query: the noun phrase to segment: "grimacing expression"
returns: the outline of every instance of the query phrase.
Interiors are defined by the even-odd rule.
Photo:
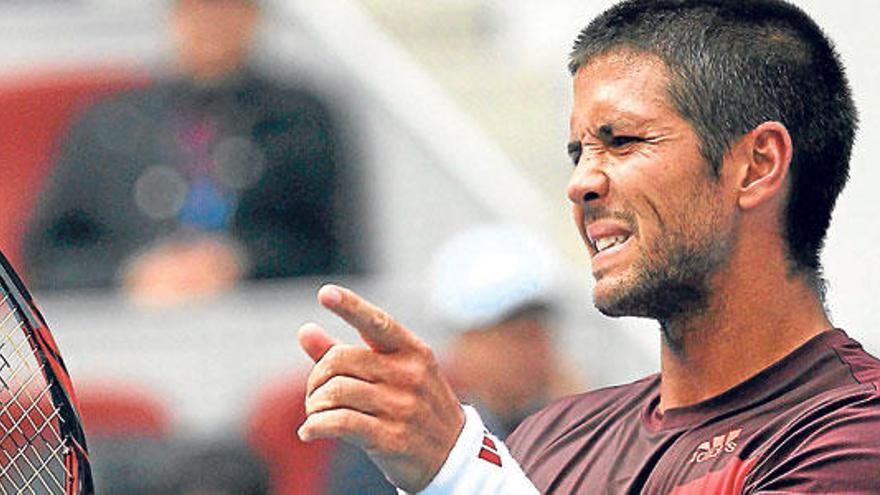
[[[724,178],[716,178],[700,152],[699,140],[692,128],[673,108],[667,95],[667,76],[663,61],[652,55],[622,50],[599,56],[580,68],[574,77],[574,95],[569,152],[575,164],[567,189],[573,208],[574,220],[589,252],[595,281],[594,298],[597,308],[608,316],[640,316],[663,320],[703,307],[711,293],[711,276],[728,260],[734,242],[732,206],[736,202],[725,196]]]

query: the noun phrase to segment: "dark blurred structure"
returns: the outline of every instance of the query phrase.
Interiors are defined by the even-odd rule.
[[[291,87],[264,76],[246,62],[260,13],[258,2],[250,0],[174,0],[171,17],[172,37],[178,54],[175,75],[138,90],[122,92],[91,108],[71,127],[29,227],[24,243],[25,271],[35,288],[46,289],[124,285],[136,296],[160,302],[222,291],[242,278],[259,279],[305,275],[357,272],[361,266],[356,240],[364,236],[341,225],[361,227],[349,172],[358,165],[352,162],[333,107],[308,88]]]
[[[265,463],[243,440],[236,432],[206,440],[200,440],[175,432],[170,407],[160,396],[142,384],[128,380],[103,380],[97,381],[81,381],[76,384],[81,415],[86,432],[90,457],[97,493],[104,495],[266,495],[270,493],[268,473]]]
[[[184,450],[183,454],[177,457],[178,474],[175,476],[172,493],[180,495],[267,495],[271,494],[267,471],[265,466],[257,455],[243,443],[236,439],[213,441],[203,445],[196,445]]]
[[[90,459],[97,493],[108,495],[156,495],[173,493],[176,464],[173,458],[176,446],[172,439],[172,423],[169,407],[161,397],[144,385],[127,380],[104,380],[98,381],[77,381],[76,386],[80,412],[87,438]]]
[[[354,446],[342,443],[334,453],[330,463],[330,468],[336,475],[328,479],[326,495],[366,494],[371,495],[396,495],[397,491],[370,459],[364,451]]]

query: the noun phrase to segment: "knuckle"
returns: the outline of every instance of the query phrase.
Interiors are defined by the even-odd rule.
[[[388,437],[388,451],[396,453],[404,453],[408,451],[410,445],[411,437],[407,428],[402,424],[397,424],[391,428]]]
[[[313,397],[311,397],[306,400],[305,406],[305,410],[306,414],[310,417],[315,414],[322,410],[321,403],[320,399]]]
[[[335,425],[338,430],[345,433],[350,433],[354,430],[352,419],[350,415],[343,412],[339,412],[335,417]]]
[[[324,386],[326,389],[325,394],[326,400],[334,404],[344,397],[345,393],[345,380],[343,376],[336,375],[329,379]]]
[[[419,372],[418,367],[410,363],[406,363],[403,367],[402,365],[397,372],[398,381],[406,388],[415,388],[419,385],[421,376]]]
[[[408,394],[403,394],[398,399],[398,403],[396,406],[397,416],[406,424],[412,424],[419,416],[419,401],[415,396]]]
[[[429,374],[428,371],[428,365],[425,361],[421,360],[413,361],[412,368],[410,373],[416,384],[420,385],[426,382]]]
[[[319,364],[325,368],[332,368],[342,357],[343,353],[343,349],[341,345],[335,345],[329,349],[320,360]]]
[[[334,376],[338,375],[343,368],[343,364],[348,354],[347,350],[342,345],[336,345],[329,349],[318,363],[314,367],[312,373],[314,376],[314,384],[319,385],[325,382]]]
[[[417,342],[413,347],[416,354],[421,358],[427,362],[436,361],[433,351],[430,346],[423,342]]]
[[[309,374],[307,379],[306,394],[306,399],[310,396],[322,381],[322,376],[323,372],[319,367],[315,366]]]
[[[373,327],[384,331],[388,329],[390,325],[390,316],[386,312],[379,310],[372,314],[370,318],[370,323]]]
[[[370,439],[372,444],[372,448],[386,454],[397,454],[405,452],[407,447],[407,440],[402,430],[398,424],[390,424],[384,428],[382,434]]]
[[[309,413],[330,409],[338,405],[344,397],[344,384],[339,376],[332,376],[321,385],[314,390],[313,394],[307,397],[306,402],[306,412]]]
[[[322,395],[325,402],[332,406],[340,404],[344,400],[347,388],[346,383],[346,378],[338,375],[336,375],[329,379],[322,388]]]
[[[314,413],[316,409],[314,397],[307,397],[304,403],[305,411],[307,417]]]
[[[422,362],[424,371],[430,374],[434,374],[439,372],[439,364],[431,348],[425,345],[424,350],[420,351],[423,358]]]
[[[335,437],[344,436],[350,434],[350,419],[347,413],[343,411],[325,411],[320,414],[317,414],[311,417],[316,418],[315,425]]]

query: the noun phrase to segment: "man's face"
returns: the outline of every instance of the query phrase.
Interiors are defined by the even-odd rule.
[[[665,65],[652,55],[618,52],[598,57],[580,69],[574,77],[574,104],[571,120],[571,140],[569,152],[577,163],[566,190],[573,204],[574,219],[588,249],[595,279],[594,299],[597,309],[610,316],[640,316],[666,320],[680,314],[696,311],[704,306],[711,291],[711,276],[729,257],[733,242],[731,211],[735,202],[725,196],[724,179],[715,179],[700,151],[698,138],[689,123],[680,116],[669,101]]]

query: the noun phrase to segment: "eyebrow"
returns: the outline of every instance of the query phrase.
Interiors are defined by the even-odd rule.
[[[614,137],[614,124],[607,123],[598,127],[598,128],[593,134],[604,143],[609,143]],[[573,141],[568,143],[567,148],[568,154],[571,156],[582,151],[582,143],[578,141]]]
[[[657,119],[636,115],[626,114],[612,118],[596,127],[594,132],[596,136],[600,138],[613,136],[615,132],[628,132],[654,125]]]
[[[580,156],[582,152],[582,143],[579,141],[572,141],[567,144],[567,152],[569,156],[573,163],[577,164],[579,162]]]
[[[598,129],[596,133],[598,138],[605,143],[610,142],[614,136],[614,126],[611,124],[602,124]]]

